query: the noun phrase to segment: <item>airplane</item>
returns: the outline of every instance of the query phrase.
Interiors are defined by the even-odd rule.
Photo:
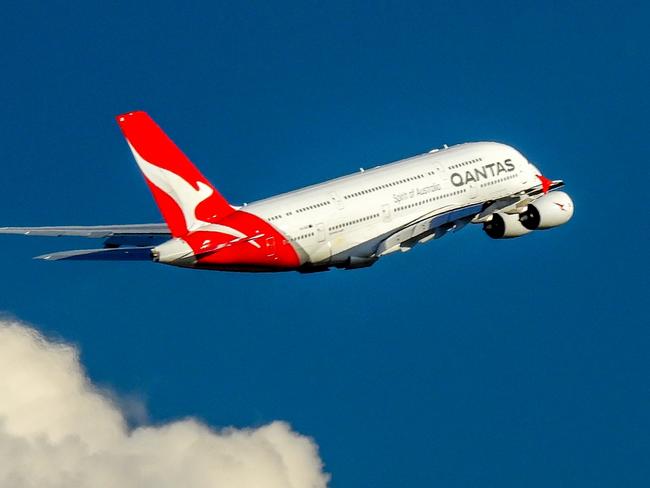
[[[562,225],[571,219],[575,208],[569,195],[561,190],[564,181],[548,179],[515,148],[496,142],[476,142],[447,146],[405,159],[278,195],[241,206],[231,205],[192,163],[145,111],[133,111],[115,117],[166,223],[123,225],[37,227],[2,227],[0,233],[46,236],[77,236],[104,239],[103,248],[54,252],[36,258],[50,261],[67,260],[126,260],[149,261],[187,268],[245,272],[297,271],[304,273],[323,271],[333,268],[352,269],[368,267],[390,253],[410,251],[417,244],[441,238],[470,224],[479,224],[491,239],[507,239]]]

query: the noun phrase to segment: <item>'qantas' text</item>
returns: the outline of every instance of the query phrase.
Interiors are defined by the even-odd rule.
[[[495,177],[503,173],[508,173],[515,170],[515,166],[510,159],[506,159],[503,163],[499,162],[487,164],[480,167],[469,170],[466,170],[464,174],[456,172],[450,175],[451,182],[454,186],[459,187],[471,182],[477,182],[484,179]]]

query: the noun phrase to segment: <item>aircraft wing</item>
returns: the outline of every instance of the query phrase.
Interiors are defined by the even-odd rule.
[[[56,252],[35,257],[34,259],[39,259],[51,261],[64,260],[93,260],[112,261],[116,260],[125,261],[152,261],[152,247],[120,247],[118,248],[79,250]]]
[[[465,226],[469,220],[482,210],[482,202],[464,207],[441,212],[435,215],[426,217],[417,221],[411,223],[391,235],[379,244],[376,253],[379,257],[400,250],[407,250],[414,246],[417,242],[425,242],[431,239],[441,237],[447,232],[451,230],[455,231]]]
[[[136,247],[157,245],[172,237],[167,224],[136,224],[92,226],[58,226],[36,227],[0,227],[0,234],[14,234],[57,237],[66,236],[73,236],[91,238],[105,239],[104,246],[108,248],[123,246],[132,246]]]
[[[382,256],[399,250],[404,251],[408,250],[419,242],[424,243],[431,239],[439,238],[451,231],[455,232],[461,229],[471,222],[476,223],[481,223],[490,219],[495,212],[517,212],[519,207],[524,207],[545,193],[543,186],[538,185],[525,191],[493,201],[487,205],[483,203],[472,204],[465,207],[441,212],[435,215],[429,215],[412,222],[392,234],[380,243],[376,251],[377,256]],[[560,180],[548,181],[546,192],[564,187],[564,182]]]
[[[493,214],[498,212],[511,213],[519,213],[525,207],[536,199],[540,197],[545,193],[541,186],[537,186],[526,191],[518,194],[496,200],[487,205],[481,212],[476,215],[472,221],[474,223],[483,223],[491,219]],[[549,181],[549,185],[546,192],[555,190],[563,187],[565,183],[561,180]]]
[[[42,236],[76,236],[92,238],[107,238],[117,236],[170,236],[170,231],[166,224],[161,223],[159,224],[138,224],[116,225],[90,226],[57,226],[35,227],[0,227],[0,234],[16,234]]]

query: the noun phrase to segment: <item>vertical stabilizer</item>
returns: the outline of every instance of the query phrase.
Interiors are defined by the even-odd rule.
[[[234,210],[223,197],[153,120],[147,113],[139,111],[122,114],[116,117],[118,124],[124,135],[138,165],[144,176],[158,206],[174,237],[180,237],[204,225],[218,221],[233,212]]]

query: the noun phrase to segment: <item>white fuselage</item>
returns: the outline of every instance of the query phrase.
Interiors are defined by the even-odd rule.
[[[352,269],[370,266],[383,256],[398,251],[408,251],[414,246],[459,230],[471,223],[480,225],[491,239],[507,239],[562,225],[572,218],[574,209],[570,195],[557,190],[565,185],[563,180],[549,180],[519,152],[508,145],[492,142],[466,143],[430,152],[237,207],[231,205],[179,149],[146,112],[136,111],[117,115],[117,121],[162,215],[165,224],[141,224],[85,226],[0,227],[0,234],[17,234],[106,238],[103,249],[75,250],[50,253],[40,257],[47,260],[147,260],[170,265],[213,270],[255,272],[295,271],[310,273],[335,268]]]
[[[468,143],[434,151],[251,203],[244,210],[265,219],[286,236],[302,254],[303,259],[308,263],[342,262],[351,256],[372,256],[377,244],[397,230],[431,215],[512,195],[540,183],[534,176],[538,171],[521,153],[507,145],[491,142]]]

